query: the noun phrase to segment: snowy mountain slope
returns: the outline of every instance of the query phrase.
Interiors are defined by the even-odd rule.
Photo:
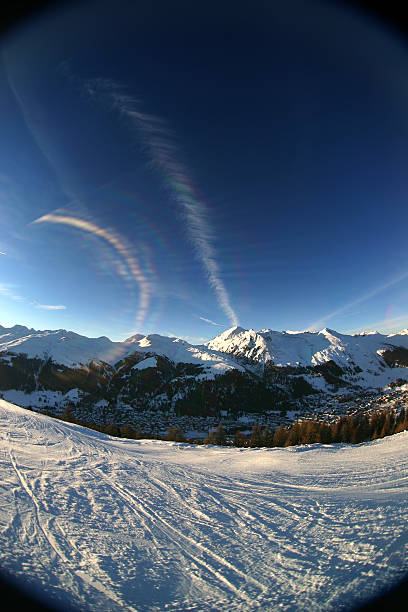
[[[94,338],[88,338],[70,331],[62,330],[48,330],[40,331],[17,325],[11,328],[0,327],[0,351],[9,351],[15,353],[25,353],[30,357],[42,357],[47,354],[57,363],[69,366],[79,363],[86,364],[91,360],[112,363],[119,360],[128,349],[123,343],[113,342],[106,337]]]
[[[388,336],[374,332],[355,335],[345,335],[326,328],[320,332],[280,332],[269,330],[254,331],[236,327],[227,330],[204,345],[192,345],[181,339],[153,334],[145,336],[138,334],[122,342],[113,342],[106,337],[90,338],[65,330],[52,330],[39,331],[20,326],[5,328],[0,325],[0,352],[26,353],[30,357],[48,355],[57,363],[69,366],[77,363],[86,364],[92,360],[113,364],[133,352],[149,352],[164,356],[176,363],[193,363],[209,366],[221,372],[233,368],[244,370],[241,363],[233,357],[243,357],[264,364],[270,362],[278,366],[314,366],[332,360],[341,367],[357,365],[364,370],[384,365],[381,356],[384,351],[398,347],[408,348],[408,330]]]
[[[197,347],[177,338],[161,336],[157,334],[145,336],[138,334],[122,342],[113,342],[106,337],[90,338],[65,330],[52,330],[38,331],[22,326],[7,328],[0,326],[0,352],[24,353],[31,357],[40,357],[49,356],[57,363],[68,366],[79,364],[87,364],[91,361],[113,364],[135,352],[145,352],[156,353],[164,356],[176,363],[182,362],[206,366],[215,373],[222,373],[233,368],[244,371],[243,367],[238,364],[228,355],[222,355],[203,346]]]
[[[229,355],[212,350],[204,346],[192,345],[181,339],[172,337],[167,337],[156,334],[150,334],[134,342],[128,350],[126,354],[130,354],[134,351],[141,352],[151,352],[159,355],[163,355],[175,363],[188,363],[210,367],[216,373],[220,373],[233,369],[244,371],[244,367],[239,364]]]
[[[398,346],[408,349],[408,335],[406,331],[388,336],[374,332],[355,335],[345,335],[326,328],[319,332],[278,332],[267,329],[257,332],[239,327],[232,327],[205,344],[207,347],[221,352],[251,358],[263,363],[271,362],[278,366],[313,366],[332,360],[341,367],[348,366],[355,364],[365,370],[370,366],[378,368],[381,363],[380,352]]]
[[[264,364],[270,361],[277,365],[311,365],[314,352],[326,349],[329,344],[324,338],[309,332],[301,332],[297,334],[267,330],[257,332],[252,329],[246,330],[240,327],[232,327],[205,344],[210,348],[223,352],[250,358]]]
[[[282,449],[242,449],[207,447],[156,441],[133,441],[113,438],[21,409],[0,400],[0,543],[2,569],[44,595],[61,609],[150,611],[157,610],[249,610],[324,611],[348,609],[356,598],[361,600],[392,584],[406,568],[408,471],[407,432],[370,443],[353,446],[339,445],[297,447]]]
[[[365,389],[381,389],[408,379],[408,332],[387,336],[373,332],[352,336],[326,329],[319,332],[279,332],[268,330],[257,332],[237,327],[225,331],[205,345],[192,345],[181,339],[153,334],[145,336],[138,334],[122,342],[112,342],[107,337],[89,338],[66,330],[38,331],[21,326],[9,328],[0,327],[0,391],[5,399],[41,408],[62,409],[68,400],[66,394],[77,389],[79,402],[86,413],[80,418],[92,419],[92,406],[103,399],[111,407],[132,406],[132,410],[161,409],[191,414],[217,414],[220,410],[236,412],[242,408],[260,412],[273,408],[288,409],[294,401],[317,392],[325,394],[358,393]],[[50,392],[50,396],[39,398],[38,392]],[[22,391],[25,395],[22,401],[19,395]]]

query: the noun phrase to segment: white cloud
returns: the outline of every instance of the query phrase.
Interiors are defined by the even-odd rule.
[[[35,304],[35,308],[47,310],[65,310],[67,307],[64,305],[48,305],[37,303]]]
[[[10,285],[0,284],[0,295],[9,299],[20,302],[24,301],[23,297],[15,293],[14,292],[13,287]]]

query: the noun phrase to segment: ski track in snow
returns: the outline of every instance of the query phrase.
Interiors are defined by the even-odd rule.
[[[0,400],[0,522],[1,568],[42,592],[55,605],[63,609],[156,611],[163,610],[347,610],[358,596],[365,599],[401,577],[407,569],[408,432],[364,445],[316,445],[285,449],[232,449],[153,441],[132,441],[116,439],[13,406]]]

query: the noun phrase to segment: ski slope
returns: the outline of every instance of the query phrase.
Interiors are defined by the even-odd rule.
[[[367,598],[400,578],[407,567],[408,432],[358,446],[336,445],[316,445],[278,449],[241,449],[197,446],[159,441],[135,441],[118,439],[25,410],[0,400],[0,539],[1,568],[41,593],[60,609],[157,611],[262,610],[348,610],[357,598]]]

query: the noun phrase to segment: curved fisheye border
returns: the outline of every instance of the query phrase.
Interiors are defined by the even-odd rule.
[[[401,37],[408,43],[408,19],[404,4],[399,0],[346,0],[330,0],[332,4],[345,7],[358,12],[362,18],[370,19],[379,25],[385,26]],[[79,0],[14,0],[3,7],[0,17],[0,45],[2,37],[8,35],[16,28],[20,27],[34,18],[39,19],[50,10],[54,11],[59,10],[64,6],[73,5]],[[57,609],[48,606],[45,602],[41,601],[41,594],[35,594],[25,589],[25,585],[16,582],[4,574],[0,568],[0,590],[3,609],[18,608],[35,612],[61,612],[64,608]],[[400,611],[407,610],[408,592],[408,576],[401,581],[363,605],[351,609],[350,612],[371,612],[387,610]],[[251,0],[222,0],[235,6],[239,2],[245,2],[250,3]],[[263,0],[272,2],[277,0]],[[178,3],[182,4],[183,0]]]

